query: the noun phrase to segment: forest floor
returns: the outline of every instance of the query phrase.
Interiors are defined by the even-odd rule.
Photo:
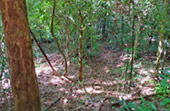
[[[60,78],[55,76],[48,65],[45,61],[45,59],[37,60],[41,65],[35,69],[38,74],[38,78],[42,105],[42,109],[46,109],[48,107],[56,101],[57,101],[53,107],[51,107],[49,111],[79,111],[77,110],[92,111],[97,110],[103,111],[107,111],[114,110],[111,104],[117,102],[117,100],[121,100],[123,98],[126,100],[140,97],[152,94],[155,86],[152,79],[153,67],[152,63],[155,59],[146,57],[140,60],[136,60],[134,64],[135,73],[133,79],[129,92],[129,85],[130,81],[126,78],[129,77],[125,73],[127,63],[124,61],[127,59],[126,52],[121,51],[117,50],[117,51],[106,48],[108,47],[103,47],[101,56],[91,58],[87,60],[86,66],[84,66],[84,78],[83,83],[79,83],[75,84],[70,82],[63,77]],[[64,73],[64,63],[61,55],[57,54],[49,54],[48,56],[50,60],[55,67],[57,72]],[[71,63],[68,69],[68,77],[73,79],[77,81],[79,72],[78,67],[78,63]]]
[[[124,51],[108,49],[107,47],[102,47],[102,51],[101,56],[96,56],[86,60],[86,64],[84,67],[84,79],[82,83],[79,82],[75,84],[68,80],[63,76],[58,77],[54,75],[51,69],[48,64],[44,58],[35,58],[36,70],[38,79],[41,101],[42,109],[47,111],[109,111],[113,110],[113,111],[120,110],[121,105],[115,104],[116,103],[123,98],[125,100],[130,100],[148,95],[155,93],[153,91],[155,86],[152,78],[153,68],[153,61],[155,61],[155,57],[149,56],[144,57],[140,59],[136,59],[134,63],[134,72],[130,89],[129,84],[130,82],[127,76],[129,72],[125,73],[127,62],[126,64],[127,57],[128,57]],[[48,54],[48,57],[55,68],[56,72],[60,74],[64,73],[64,64],[62,56],[58,53]],[[78,63],[71,63],[68,68],[67,76],[75,81],[78,80],[79,68]],[[7,111],[6,107],[13,104],[8,102],[12,99],[9,99],[6,103],[4,99],[0,104],[0,111]],[[114,109],[113,104],[117,105],[115,109]],[[12,94],[8,94],[7,97]]]

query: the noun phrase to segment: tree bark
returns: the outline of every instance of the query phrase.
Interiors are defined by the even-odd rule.
[[[35,68],[33,60],[33,54],[31,41],[30,36],[30,32],[27,15],[26,8],[26,4],[25,0],[0,0],[2,16],[3,26],[5,35],[5,39],[7,48],[8,59],[10,71],[11,84],[13,93],[14,103],[14,111],[39,111],[41,110],[40,103],[40,99],[39,94],[38,85],[36,77]]]

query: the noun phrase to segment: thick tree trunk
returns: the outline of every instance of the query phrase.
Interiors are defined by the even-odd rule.
[[[0,0],[2,14],[3,28],[4,26],[5,39],[7,47],[7,51],[8,55],[10,72],[11,82],[14,100],[15,111],[39,111],[41,110],[40,105],[40,100],[37,81],[36,76],[33,58],[32,46],[30,36],[30,31],[28,23],[25,0]]]

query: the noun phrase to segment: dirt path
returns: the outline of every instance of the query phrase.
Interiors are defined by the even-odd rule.
[[[141,86],[146,83],[141,84],[133,82],[137,86],[134,86],[130,89],[132,89],[131,93],[127,94],[128,85],[128,81],[125,81],[122,76],[124,76],[122,71],[122,67],[126,65],[124,61],[126,59],[123,53],[124,52],[120,52],[103,48],[103,52],[100,57],[93,57],[92,59],[88,60],[87,59],[87,64],[89,64],[84,67],[84,85],[82,84],[77,84],[75,85],[64,79],[65,78],[62,79],[53,75],[52,74],[50,67],[49,69],[46,63],[41,63],[41,66],[36,69],[39,74],[38,78],[41,96],[42,108],[44,109],[47,107],[60,97],[61,97],[61,99],[56,105],[51,108],[50,107],[50,111],[57,111],[62,110],[60,111],[67,110],[65,111],[76,110],[92,110],[96,109],[96,110],[101,108],[101,106],[100,106],[102,102],[112,102],[118,99],[121,99],[121,97],[124,97],[125,99],[138,97],[145,94],[141,91],[141,87],[151,91],[147,93],[151,93],[153,86],[146,87]],[[63,64],[61,56],[54,54],[50,54],[49,57],[53,64],[56,68],[57,71],[63,71],[64,64]],[[69,77],[75,80],[78,78],[78,65],[74,63],[70,63],[72,64],[69,67]]]

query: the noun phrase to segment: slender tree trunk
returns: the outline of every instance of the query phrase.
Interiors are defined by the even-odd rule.
[[[80,46],[80,50],[79,54],[80,52],[79,57],[80,57],[79,60],[80,65],[79,70],[79,80],[82,81],[83,79],[83,33],[84,33],[82,28],[81,27],[80,36],[80,43],[78,44],[80,44],[79,48]]]
[[[152,30],[149,35],[150,39],[149,42],[149,46],[153,45],[152,44],[153,34],[153,28],[151,26],[151,30]]]
[[[131,54],[131,58],[129,62],[129,66],[131,67],[131,74],[132,76],[133,68],[133,60],[134,48],[135,36],[134,31],[135,33],[135,22],[134,9],[134,3],[132,4],[133,6],[132,5],[133,10],[132,8],[133,13],[132,11],[133,16],[132,14],[133,18],[132,19],[132,24],[131,29],[132,27],[131,31],[132,41],[130,42],[132,42],[131,46],[132,50]]]
[[[164,45],[163,49],[164,49],[163,53],[163,57],[162,70],[166,70],[165,69],[166,58],[168,54],[167,55],[168,51],[168,46],[169,48],[168,43],[169,38],[170,40],[170,36],[168,36],[164,42],[165,42]],[[162,73],[163,73],[163,72],[162,71]]]
[[[68,75],[67,74],[67,59],[63,51],[62,50],[58,40],[54,33],[54,28],[53,30],[54,25],[55,15],[55,11],[56,3],[55,2],[57,1],[53,0],[54,2],[52,15],[51,26],[51,33],[57,44],[57,47],[61,55],[63,56],[65,64],[65,71],[64,76]]]
[[[26,6],[25,0],[0,0],[2,14],[2,18],[5,36],[6,46],[7,44],[7,50],[9,62],[10,73],[12,90],[13,91],[14,103],[14,111],[39,111],[41,110],[40,103],[40,99],[39,95],[38,86],[33,59],[32,45],[31,42],[30,35],[30,31],[27,17]]]
[[[132,1],[132,20],[131,33],[132,41],[130,42],[132,42],[131,46],[132,50],[131,54],[131,58],[129,62],[130,70],[130,78],[129,91],[127,92],[130,92],[130,87],[132,83],[132,79],[133,69],[134,58],[133,60],[134,54],[133,56],[134,52],[134,48],[135,36],[135,19],[134,10],[135,6],[133,5],[135,5],[133,0]]]
[[[118,27],[117,18],[115,16],[114,25],[115,23],[114,32],[113,38],[115,34],[116,36],[119,32]],[[119,37],[115,36],[116,41],[115,39],[116,43],[115,41],[115,46],[118,46],[119,44]]]
[[[105,40],[106,38],[106,12],[104,15],[104,20],[102,20],[102,39]]]
[[[167,52],[167,47],[164,43],[165,47],[164,45],[163,57],[162,70],[166,70],[165,69],[165,65]],[[162,72],[163,75],[163,71]]]
[[[139,23],[137,25],[137,29],[135,38],[134,45],[133,57],[132,58],[134,62],[134,60],[136,55],[136,51],[138,42],[138,38],[140,33],[140,17],[138,17]]]
[[[80,23],[80,27],[79,34],[80,32],[79,45],[79,65],[80,63],[79,70],[79,80],[82,81],[83,79],[83,43],[84,31],[85,27],[83,25],[84,21],[88,15],[88,14],[84,16],[82,14],[81,9],[79,9],[79,13]]]
[[[65,30],[67,38],[66,49],[66,56],[68,63],[69,66],[70,64],[69,52],[69,48],[70,38],[70,34],[68,33],[70,33],[68,20],[66,17],[66,25]]]
[[[163,51],[163,41],[165,29],[166,18],[167,14],[168,0],[165,0],[164,3],[163,12],[162,16],[163,16],[161,20],[161,28],[159,32],[159,42],[157,56],[156,64],[155,68],[154,77],[157,78],[158,78],[158,74],[160,63],[161,58]]]
[[[121,45],[123,48],[124,44],[124,39],[123,41],[124,35],[124,15],[122,13],[121,22]]]
[[[156,79],[158,76],[158,74],[160,63],[161,58],[163,50],[163,34],[164,33],[160,32],[159,37],[159,44],[158,48],[157,57],[155,69],[154,76]]]

